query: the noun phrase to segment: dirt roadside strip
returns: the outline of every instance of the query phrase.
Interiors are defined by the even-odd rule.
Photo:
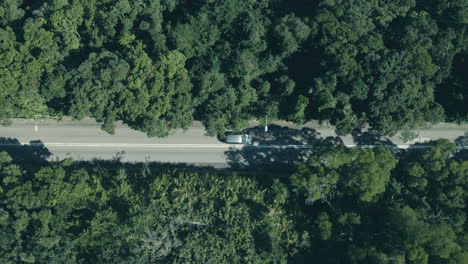
[[[37,122],[40,126],[94,126],[99,127],[102,125],[96,122],[94,118],[88,118],[81,120],[74,120],[68,117],[66,117],[59,121],[51,119],[38,119]],[[303,125],[298,125],[288,121],[278,121],[269,122],[269,125],[273,124],[276,125],[294,128],[315,128],[330,129],[334,129],[333,125],[325,124],[321,124],[316,121],[310,121]],[[434,124],[426,128],[422,128],[419,130],[440,129],[447,129],[447,128],[463,130],[468,130],[468,124],[444,123],[437,123],[439,124]],[[35,125],[36,120],[32,119],[11,119],[12,123],[16,126],[28,126]],[[250,127],[262,126],[265,124],[260,120],[252,120],[248,122]],[[193,121],[192,124],[193,127],[202,127],[203,125],[201,121]],[[116,126],[120,127],[123,126],[127,126],[120,121],[116,121]]]

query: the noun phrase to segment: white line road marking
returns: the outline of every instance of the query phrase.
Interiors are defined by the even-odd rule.
[[[239,148],[244,146],[242,145],[215,144],[152,144],[130,143],[49,143],[45,142],[37,143],[29,143],[19,142],[19,144],[27,146],[35,146],[58,147],[105,147],[128,148],[224,148],[235,147]],[[18,145],[16,144],[10,144],[0,144],[1,145]]]
[[[241,148],[245,147],[252,148],[276,148],[280,149],[285,148],[308,149],[316,147],[316,145],[245,145],[215,144],[150,144],[128,143],[44,143],[24,143],[20,142],[19,144],[27,146],[35,146],[58,147],[100,147],[123,148],[227,148]],[[408,148],[422,149],[431,147],[431,145],[418,145],[414,146],[408,145],[366,145],[346,144],[346,147],[374,148],[378,147],[391,148],[407,149]],[[457,146],[457,149],[468,149],[468,146]],[[6,145],[13,146],[18,144],[7,144],[0,144],[5,146]]]

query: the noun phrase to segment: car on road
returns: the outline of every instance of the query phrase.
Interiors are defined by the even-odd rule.
[[[243,144],[248,145],[252,144],[252,138],[250,135],[244,134],[227,134],[224,141],[229,144]]]

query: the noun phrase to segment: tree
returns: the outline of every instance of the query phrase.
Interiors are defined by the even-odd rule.
[[[371,202],[376,200],[378,195],[385,192],[385,187],[390,178],[390,172],[396,166],[396,161],[391,152],[385,149],[348,149],[340,145],[335,147],[331,146],[325,147],[310,157],[306,164],[299,164],[296,172],[291,178],[292,185],[305,195],[306,201],[313,202],[317,200],[322,200],[329,203],[335,197],[356,196],[360,201],[367,202]]]
[[[461,213],[457,208],[464,208],[465,204],[466,194],[465,190],[468,186],[467,178],[468,172],[468,165],[466,161],[462,161],[450,160],[450,156],[455,152],[455,145],[446,140],[437,140],[433,148],[425,150],[411,158],[404,165],[399,173],[398,178],[400,181],[404,182],[408,189],[409,198],[420,200],[426,200],[423,204],[435,216],[442,217],[442,214],[449,215]]]
[[[176,128],[185,128],[193,118],[202,121],[210,134],[223,134],[225,130],[241,130],[253,118],[259,119],[268,116],[301,124],[311,120],[326,121],[335,126],[338,134],[345,135],[367,123],[382,135],[394,135],[402,128],[413,129],[444,120],[462,122],[466,119],[463,69],[468,45],[466,34],[466,8],[464,0],[431,0],[430,4],[417,0],[384,1],[380,0],[358,1],[331,0],[310,2],[299,0],[284,1],[252,0],[201,1],[145,0],[134,2],[127,0],[86,1],[50,0],[39,2],[16,0],[4,0],[0,5],[0,121],[4,124],[17,117],[31,118],[37,115],[72,116],[76,118],[93,117],[102,123],[102,128],[111,133],[115,130],[115,121],[121,121],[152,136],[167,136]],[[160,75],[172,63],[178,67],[177,74],[171,77]],[[167,94],[166,98],[150,93],[155,89]],[[170,89],[151,88],[160,85]]]
[[[20,19],[25,15],[25,11],[21,8],[20,7],[23,1],[21,0],[5,0],[7,1],[2,1],[2,3],[0,3],[0,25],[6,25],[12,22]]]
[[[69,74],[65,74],[67,81],[63,82],[59,79],[53,82],[68,86],[68,97],[72,100],[67,113],[78,119],[90,116],[95,117],[98,122],[103,122],[102,128],[113,134],[115,126],[114,122],[118,119],[122,120],[133,128],[146,132],[149,136],[167,136],[170,130],[178,127],[187,128],[191,122],[194,109],[194,102],[189,99],[192,85],[184,68],[185,58],[181,53],[175,51],[167,53],[155,66],[140,44],[132,49],[128,55],[127,61],[121,58],[122,54],[105,51],[90,54],[89,58],[81,64],[79,68]]]

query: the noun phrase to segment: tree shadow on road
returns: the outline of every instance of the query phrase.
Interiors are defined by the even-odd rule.
[[[297,129],[271,124],[268,128],[268,132],[265,132],[263,126],[260,126],[249,128],[243,131],[253,137],[253,144],[264,145],[302,145],[306,144],[309,145],[317,143],[322,140],[320,134],[315,129],[307,128]]]
[[[377,146],[383,146],[396,147],[396,143],[395,145],[389,138],[382,136],[377,132],[372,130],[367,131],[363,131],[360,129],[354,129],[351,134],[356,145],[360,145],[364,146],[368,145]]]
[[[263,172],[267,175],[271,175],[287,177],[292,171],[296,162],[303,162],[314,152],[314,148],[306,147],[303,145],[310,145],[318,147],[322,143],[341,144],[343,143],[339,137],[332,137],[322,138],[316,130],[308,128],[297,129],[275,125],[271,125],[266,133],[263,127],[255,127],[244,130],[244,132],[252,136],[253,140],[253,146],[245,146],[241,149],[233,147],[228,150],[224,153],[226,160],[230,167],[239,170],[254,170]]]
[[[245,175],[253,175],[256,171],[248,170],[237,170],[231,167],[225,168],[216,168],[209,164],[172,163],[166,162],[147,161],[137,162],[124,162],[125,151],[117,151],[112,159],[75,160],[71,159],[55,160],[50,159],[53,155],[41,140],[35,140],[23,145],[17,138],[6,138],[0,137],[0,152],[4,151],[8,153],[16,164],[29,171],[33,172],[48,164],[52,164],[66,160],[70,160],[74,165],[70,167],[82,167],[100,172],[107,171],[114,171],[120,168],[130,169],[130,171],[139,170],[143,167],[148,168],[152,171],[166,172],[170,173],[174,171],[186,171],[204,173],[213,173],[230,175],[234,172]]]
[[[466,147],[463,149],[459,149],[456,154],[456,159],[464,160],[468,160],[468,132],[467,130],[464,134],[464,136],[457,137],[454,141],[458,148],[459,147]]]
[[[468,131],[466,131],[463,136],[461,136],[457,137],[454,141],[457,146],[468,146]]]
[[[20,143],[17,139],[13,138],[6,138],[0,137],[0,152],[3,151],[7,152],[12,158],[14,162],[19,164],[26,165],[32,163],[38,164],[47,163],[47,159],[53,154],[44,146],[43,141],[37,140],[30,141],[28,145],[24,145]]]

